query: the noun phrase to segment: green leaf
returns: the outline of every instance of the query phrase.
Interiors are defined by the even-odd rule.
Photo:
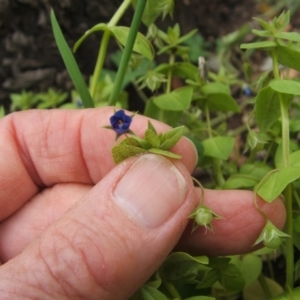
[[[261,89],[256,97],[255,108],[255,113],[257,124],[262,132],[266,132],[276,121],[280,116],[280,109],[279,94],[276,92],[270,87],[266,87],[262,89]]]
[[[216,269],[211,269],[206,272],[205,272],[204,276],[201,281],[197,284],[196,289],[202,289],[211,288],[214,283],[218,280],[218,270]]]
[[[241,174],[236,174],[238,175],[234,175],[230,176],[222,187],[222,189],[234,189],[247,188],[254,187],[259,181],[258,179],[252,176]]]
[[[289,160],[290,166],[296,167],[300,167],[300,150],[299,150],[297,151],[296,151],[290,154],[289,156]]]
[[[277,53],[279,63],[283,65],[296,70],[300,72],[300,54],[299,50],[296,50],[291,47],[283,46],[278,46],[276,51]]]
[[[167,151],[155,148],[152,148],[147,151],[150,153],[151,153],[165,156],[171,158],[176,159],[180,159],[181,157],[180,155]]]
[[[157,132],[155,128],[149,120],[148,123],[148,129],[150,130],[157,135]]]
[[[300,82],[294,81],[293,80],[281,79],[275,80],[274,78],[269,84],[269,86],[275,91],[282,93],[294,95],[300,95]]]
[[[133,51],[139,53],[151,61],[154,57],[154,50],[151,44],[147,38],[142,34],[138,31],[136,39],[134,44]],[[128,36],[130,28],[129,27],[119,26],[108,26],[109,29],[121,45],[125,46]]]
[[[73,48],[73,52],[76,52],[79,47],[86,38],[93,33],[99,31],[103,31],[107,30],[107,25],[104,23],[100,23],[94,26],[90,29],[86,31],[82,37],[76,42]]]
[[[170,255],[159,269],[159,273],[163,279],[171,281],[175,280],[184,279],[191,279],[195,277],[198,273],[198,267],[201,263],[198,259],[193,257],[187,253],[181,252],[175,252]],[[200,259],[205,261],[205,266],[208,262],[208,258],[204,256]]]
[[[144,300],[168,300],[168,299],[163,293],[156,289],[150,286],[146,285],[145,285],[141,287],[141,292]]]
[[[272,37],[272,33],[270,31],[264,30],[259,30],[253,29],[252,32],[253,33],[258,36],[263,37]]]
[[[221,268],[219,273],[218,280],[226,290],[233,291],[242,291],[244,288],[246,284],[245,278],[241,272],[238,267],[231,263]]]
[[[254,282],[259,276],[262,270],[262,262],[261,258],[256,255],[252,254],[246,254],[248,255],[240,256],[233,256],[231,262],[232,263],[237,266],[242,273],[244,277],[246,282],[246,286],[248,286]]]
[[[276,38],[285,39],[291,41],[300,42],[300,34],[296,32],[278,32],[273,36]]]
[[[240,47],[242,49],[266,49],[273,48],[277,46],[276,42],[272,41],[261,41],[263,42],[246,43],[242,44]]]
[[[160,146],[159,148],[163,150],[168,150],[170,149],[179,141],[183,134],[184,130],[184,126],[180,126],[172,129],[162,135],[160,139]]]
[[[257,179],[260,180],[268,173],[273,169],[268,165],[262,162],[256,162],[252,164],[243,164],[240,169],[240,174],[249,175],[247,176],[252,176]]]
[[[112,148],[112,155],[115,163],[118,164],[124,160],[132,156],[133,156],[147,152],[148,151],[142,148],[130,145],[128,145],[120,143]]]
[[[233,149],[235,139],[232,137],[228,137],[218,136],[216,137],[210,138],[203,141],[202,142],[204,149],[204,155],[206,156],[218,158],[222,160],[227,160],[229,157]]]
[[[265,292],[259,280],[257,280],[249,286],[246,287],[243,292],[243,299],[246,300],[271,300],[270,298],[266,296]],[[270,292],[272,296],[275,296],[283,292],[283,288],[275,281],[269,278],[265,277],[264,279],[266,283],[267,287]],[[286,300],[290,300],[290,298],[277,298],[276,300]],[[272,300],[275,300],[275,299],[276,298],[272,298]]]
[[[274,29],[274,27],[272,26],[273,25],[261,19],[257,18],[252,18],[255,20],[259,23],[262,28],[268,31],[272,32]]]
[[[165,16],[168,12],[171,16],[173,12],[173,8],[174,4],[173,1],[167,0],[148,0],[143,14],[142,21],[147,27],[155,22],[155,20],[162,14],[164,18]],[[132,0],[132,2],[134,6],[135,7],[138,0]]]
[[[266,202],[271,202],[277,198],[282,192],[288,184],[294,181],[300,177],[300,167],[291,166],[280,170],[275,170],[267,174],[261,182],[256,186],[255,190],[259,196],[263,198]]]
[[[82,76],[78,66],[72,53],[62,33],[56,18],[53,10],[51,10],[51,22],[54,35],[56,42],[60,52],[69,74],[78,93],[83,103],[84,107],[89,108],[93,108],[94,104],[90,94]]]
[[[226,111],[240,112],[240,109],[235,100],[231,97],[229,88],[226,85],[218,83],[208,83],[201,87],[201,93],[207,96],[203,99],[198,100],[200,106],[207,104],[210,111],[219,111],[228,112]]]
[[[268,300],[283,300],[300,299],[300,287],[295,287],[297,288],[292,289],[294,290],[288,291],[270,299]]]
[[[177,111],[182,111],[188,108],[189,108],[191,101],[193,92],[193,88],[191,87],[181,87],[169,93],[165,94],[152,98],[155,105],[162,109],[166,110]]]
[[[154,70],[163,74],[168,74],[169,71],[172,71],[173,75],[177,76],[184,79],[191,79],[191,80],[195,79],[195,74],[199,73],[198,72],[198,68],[194,65],[190,63],[184,62],[177,62],[171,65],[166,63],[160,65]]]
[[[150,144],[153,148],[159,148],[160,142],[159,138],[158,137],[152,130],[148,129],[147,129],[145,133],[145,138],[146,142]]]
[[[208,83],[201,87],[201,92],[206,95],[219,94],[224,94],[222,93],[230,94],[230,90],[228,86],[221,83],[215,82],[211,82],[213,83]]]

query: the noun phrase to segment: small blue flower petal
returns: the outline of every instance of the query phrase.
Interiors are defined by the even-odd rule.
[[[123,134],[127,132],[128,132],[130,126],[133,118],[125,114],[124,110],[119,110],[111,117],[110,118],[110,122],[113,130],[119,135]]]
[[[253,92],[252,94],[252,91],[249,86],[245,86],[243,89],[243,93],[247,96],[249,97],[252,96]]]

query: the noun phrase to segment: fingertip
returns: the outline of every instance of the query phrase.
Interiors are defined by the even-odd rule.
[[[211,208],[211,210],[222,217],[222,219],[214,219],[212,225],[214,231],[210,231],[203,227],[199,227],[191,235],[191,225],[186,230],[176,250],[187,251],[196,255],[207,255],[211,256],[240,254],[252,252],[256,249],[252,246],[265,225],[265,218],[257,209],[254,204],[253,199],[254,194],[250,191],[234,190],[219,191],[211,190],[205,190],[203,203]],[[259,198],[257,202],[260,208],[269,218],[272,223],[280,229],[284,226],[286,215],[284,205],[281,199],[275,199],[272,203],[268,203]],[[200,191],[195,192],[200,196]]]

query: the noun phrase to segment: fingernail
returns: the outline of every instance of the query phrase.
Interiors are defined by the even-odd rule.
[[[184,200],[187,190],[187,184],[185,179],[172,162],[160,155],[147,154],[140,157],[130,168],[119,181],[114,191],[114,200],[121,209],[126,212],[129,216],[148,228],[154,228],[161,225],[177,210]]]

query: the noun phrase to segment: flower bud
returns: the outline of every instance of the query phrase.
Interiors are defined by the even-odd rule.
[[[212,230],[212,226],[211,224],[214,218],[215,219],[220,219],[221,217],[215,213],[208,207],[204,205],[201,205],[197,207],[189,217],[192,218],[194,218],[194,222],[193,231],[199,226],[204,226],[209,229]]]
[[[265,247],[267,247],[271,249],[276,249],[280,246],[282,242],[284,237],[288,237],[290,236],[286,234],[275,227],[270,221],[271,220],[267,220],[267,222],[265,226],[257,240],[255,241],[254,245],[258,244],[261,242],[263,243]]]

